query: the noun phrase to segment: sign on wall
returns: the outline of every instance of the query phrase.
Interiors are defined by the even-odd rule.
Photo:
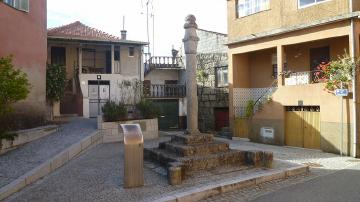
[[[343,96],[348,96],[348,92],[349,94],[348,89],[336,89],[335,91],[335,95],[338,96],[345,97]]]

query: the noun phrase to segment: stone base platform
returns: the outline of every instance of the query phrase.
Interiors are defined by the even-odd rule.
[[[243,166],[245,165],[259,167],[271,167],[273,159],[273,153],[255,150],[248,151],[242,150],[233,150],[229,148],[229,144],[218,141],[214,141],[213,135],[205,134],[199,135],[174,135],[169,142],[165,142],[159,143],[159,148],[144,148],[144,158],[147,160],[153,161],[162,165],[167,169],[168,175],[169,183],[173,185],[180,184],[185,179],[193,173],[197,171],[215,169],[222,166]]]

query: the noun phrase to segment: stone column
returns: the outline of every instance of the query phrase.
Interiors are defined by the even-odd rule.
[[[199,134],[198,125],[198,106],[197,87],[196,74],[197,64],[197,60],[196,56],[197,52],[197,46],[199,39],[196,32],[197,27],[195,15],[188,15],[185,20],[184,28],[185,30],[185,35],[183,40],[185,53],[186,57],[186,87],[187,109],[187,134]]]

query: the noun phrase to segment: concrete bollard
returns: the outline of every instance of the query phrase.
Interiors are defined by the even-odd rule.
[[[181,167],[169,167],[168,170],[168,176],[169,184],[172,185],[178,185],[182,183],[182,172]]]
[[[124,188],[129,188],[142,186],[144,185],[143,162],[143,136],[139,124],[120,124],[124,132]]]

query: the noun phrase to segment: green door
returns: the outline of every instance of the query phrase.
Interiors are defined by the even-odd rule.
[[[160,110],[160,115],[158,119],[159,128],[160,130],[164,130],[179,129],[179,107],[178,100],[156,100],[155,103],[156,104],[159,106]]]

